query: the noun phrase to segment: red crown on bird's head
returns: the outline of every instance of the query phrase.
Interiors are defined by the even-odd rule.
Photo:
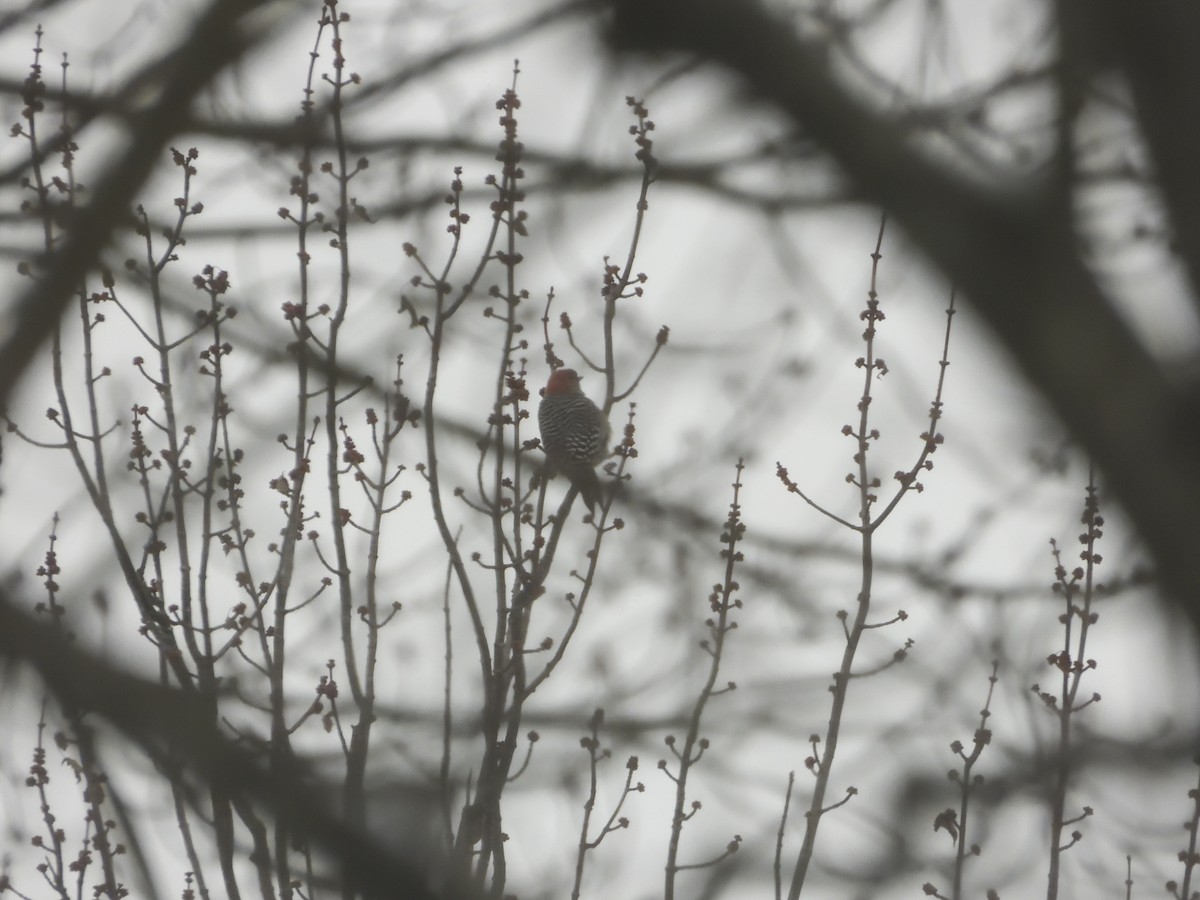
[[[580,391],[580,377],[574,369],[562,368],[552,371],[544,391],[544,395],[549,395],[567,393],[572,393]]]

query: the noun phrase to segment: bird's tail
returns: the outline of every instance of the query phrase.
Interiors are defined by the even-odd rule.
[[[567,473],[571,482],[578,490],[589,511],[594,514],[597,506],[602,502],[602,487],[596,471],[590,467],[582,467]]]

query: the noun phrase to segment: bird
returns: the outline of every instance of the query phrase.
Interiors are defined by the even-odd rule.
[[[538,418],[542,446],[551,469],[565,475],[578,490],[589,510],[593,513],[601,498],[601,486],[595,468],[609,453],[610,426],[602,411],[581,391],[579,374],[573,369],[560,368],[551,372],[538,411]]]

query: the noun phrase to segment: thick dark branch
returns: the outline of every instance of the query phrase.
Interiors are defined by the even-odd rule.
[[[615,39],[624,49],[688,51],[722,63],[741,75],[752,93],[775,103],[811,137],[825,145],[864,192],[888,210],[956,286],[962,287],[1021,367],[1104,471],[1111,490],[1131,515],[1154,555],[1166,588],[1200,621],[1200,516],[1200,470],[1194,452],[1200,432],[1200,403],[1195,395],[1179,391],[1114,310],[1079,256],[1067,185],[1051,180],[985,186],[971,180],[905,137],[904,133],[832,76],[819,48],[757,3],[718,0],[622,0],[616,4]]]
[[[99,182],[89,205],[78,210],[64,226],[67,237],[35,270],[38,279],[13,307],[7,318],[9,329],[0,349],[0,405],[4,404],[16,382],[51,331],[83,276],[93,268],[116,227],[128,219],[130,206],[186,117],[193,101],[223,68],[240,57],[272,28],[280,10],[266,1],[214,0],[189,30],[186,39],[125,84],[123,95],[152,97],[135,113],[125,119],[128,145]],[[245,21],[253,16],[256,25],[252,29]]]
[[[1161,196],[1170,215],[1175,243],[1189,274],[1194,291],[1200,292],[1200,4],[1176,2],[1144,3],[1133,0],[1109,0],[1107,18],[1117,59],[1131,86],[1141,133],[1149,146],[1162,189]],[[1093,4],[1071,0],[1082,28],[1097,15]]]
[[[0,657],[28,662],[61,702],[105,718],[158,762],[183,759],[202,779],[223,789],[233,797],[256,797],[336,856],[355,877],[355,885],[369,897],[404,897],[410,900],[436,900],[415,867],[386,851],[376,839],[344,823],[321,799],[335,796],[337,789],[313,779],[301,764],[293,763],[288,772],[267,767],[264,759],[242,743],[233,741],[212,727],[206,700],[120,671],[64,637],[59,631],[21,612],[11,598],[0,590]]]

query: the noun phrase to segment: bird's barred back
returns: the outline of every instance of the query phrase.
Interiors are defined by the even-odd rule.
[[[588,397],[577,396],[553,396],[545,398],[540,405],[538,415],[543,446],[551,456],[566,461],[594,464],[606,455],[609,432],[608,424],[600,411]]]

